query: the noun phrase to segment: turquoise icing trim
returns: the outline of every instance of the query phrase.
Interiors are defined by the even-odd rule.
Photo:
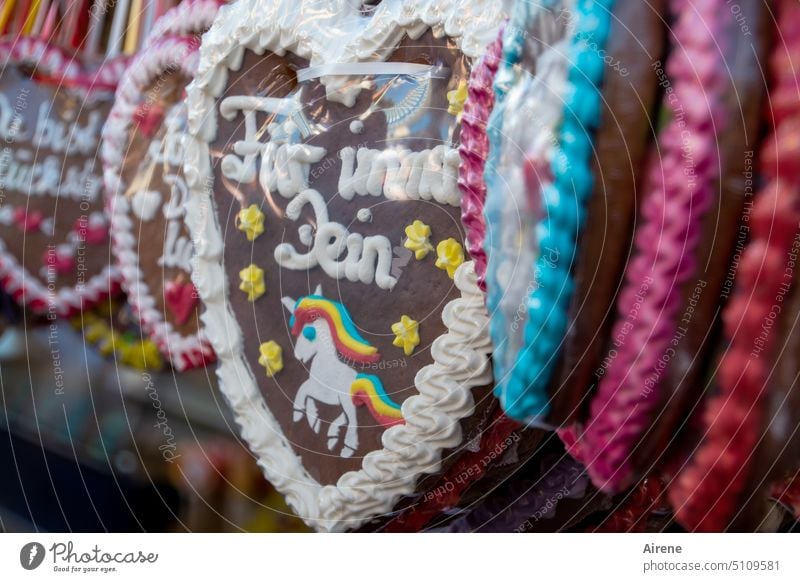
[[[593,180],[590,164],[592,133],[600,123],[601,101],[600,85],[604,74],[604,61],[599,51],[605,46],[610,29],[613,0],[580,0],[574,8],[572,24],[574,28],[569,46],[570,69],[568,73],[563,118],[558,134],[558,147],[552,166],[554,183],[541,192],[544,218],[536,229],[539,248],[551,248],[557,251],[556,262],[540,255],[534,267],[540,274],[538,287],[528,298],[528,318],[524,330],[525,347],[517,354],[515,363],[504,382],[498,383],[495,390],[507,415],[528,422],[539,420],[549,412],[548,384],[553,373],[562,340],[568,324],[568,310],[573,290],[573,281],[570,269],[576,255],[576,242],[584,217],[585,203],[591,193]]]
[[[402,407],[391,399],[386,392],[381,380],[375,375],[359,373],[356,377],[356,379],[366,379],[373,385],[377,394],[382,402],[383,402],[388,406],[396,410],[400,410]]]
[[[525,1],[517,1],[503,35],[503,47],[502,58],[494,81],[495,103],[487,124],[487,135],[489,142],[489,152],[484,170],[484,179],[487,189],[484,213],[487,229],[484,244],[487,255],[486,283],[487,295],[487,306],[490,317],[490,332],[494,345],[492,359],[496,382],[500,382],[505,374],[506,348],[505,338],[506,320],[499,306],[503,291],[497,279],[497,256],[502,238],[495,228],[500,224],[504,198],[502,184],[498,181],[497,167],[501,157],[505,108],[505,97],[517,79],[519,74],[514,68],[521,61],[524,47],[527,25],[538,11],[538,7],[532,10],[530,4]]]

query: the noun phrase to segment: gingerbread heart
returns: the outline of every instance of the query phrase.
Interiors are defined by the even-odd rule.
[[[154,34],[162,37],[150,37],[125,74],[117,92],[117,98],[103,133],[103,159],[106,190],[112,225],[112,248],[121,268],[122,284],[143,328],[156,343],[175,369],[180,371],[204,365],[214,359],[213,350],[197,326],[197,297],[189,278],[193,248],[184,220],[184,206],[187,190],[183,174],[183,139],[186,129],[186,110],[183,103],[184,89],[196,70],[198,41],[196,37],[169,35],[173,31],[188,32],[187,26],[194,26],[194,32],[201,32],[209,27],[219,3],[202,0],[183,4],[169,12],[156,23]]]
[[[186,215],[198,250],[193,279],[207,310],[201,317],[220,359],[220,384],[266,474],[305,522],[321,530],[349,530],[393,509],[402,498],[419,492],[423,475],[439,473],[464,443],[477,436],[491,406],[488,319],[472,265],[464,250],[457,182],[459,125],[470,61],[496,33],[502,15],[494,2],[382,2],[369,17],[341,2],[324,17],[305,18],[314,3],[242,1],[223,11],[203,41],[201,66],[188,92],[189,122],[186,173],[191,192]]]
[[[3,194],[0,204],[0,284],[6,292],[36,315],[66,316],[96,304],[118,288],[118,275],[108,262],[108,224],[104,212],[101,171],[96,159],[101,129],[113,102],[114,89],[124,68],[124,62],[112,60],[99,65],[79,58],[37,39],[0,42],[0,55],[6,64],[0,79],[0,133],[5,143],[0,164],[0,182]]]

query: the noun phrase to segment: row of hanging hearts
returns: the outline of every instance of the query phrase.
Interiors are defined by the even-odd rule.
[[[209,28],[222,1],[214,0],[144,2],[140,0],[67,2],[59,0],[7,0],[0,9],[0,54],[6,64],[0,80],[0,132],[4,143],[0,216],[0,281],[3,291],[21,307],[4,315],[11,323],[24,317],[31,322],[43,322],[68,318],[101,353],[133,367],[155,369],[170,365],[180,371],[204,365],[214,360],[214,353],[199,331],[196,293],[189,276],[192,245],[181,219],[185,186],[177,164],[162,172],[166,144],[168,127],[174,131],[185,84],[191,77],[202,33]],[[155,84],[146,75],[167,51],[184,56],[184,68],[169,79]],[[130,213],[116,208],[115,177],[134,178],[131,187],[140,191],[120,201]],[[120,228],[110,236],[112,221]]]

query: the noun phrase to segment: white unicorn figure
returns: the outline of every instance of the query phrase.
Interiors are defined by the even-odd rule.
[[[327,432],[327,448],[332,451],[342,444],[339,456],[346,458],[353,456],[359,446],[357,412],[356,406],[364,405],[376,421],[387,428],[404,422],[400,405],[394,402],[385,391],[379,378],[374,375],[359,373],[345,362],[368,364],[377,362],[381,357],[376,348],[359,334],[347,310],[342,304],[324,297],[319,284],[314,293],[296,300],[290,297],[282,297],[282,303],[291,315],[290,322],[292,334],[297,336],[294,351],[295,358],[304,364],[310,363],[309,378],[299,387],[293,403],[293,422],[300,422],[304,416],[312,430],[319,435],[321,423],[317,403],[341,407],[341,412],[331,424]]]

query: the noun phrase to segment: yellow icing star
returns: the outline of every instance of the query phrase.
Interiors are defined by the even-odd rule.
[[[261,366],[265,367],[267,376],[272,377],[283,369],[282,348],[275,341],[271,340],[261,344],[259,348],[260,356],[258,362]]]
[[[251,204],[249,207],[241,209],[237,215],[238,221],[237,228],[246,234],[248,241],[253,241],[264,232],[264,214],[255,204]]]
[[[447,97],[449,105],[448,108],[448,113],[457,117],[459,122],[463,114],[464,105],[467,99],[468,94],[466,81],[462,79],[459,83],[456,89],[447,92]]]
[[[420,339],[418,330],[419,326],[418,322],[403,314],[400,321],[392,324],[391,328],[396,337],[393,341],[393,345],[402,348],[406,356],[410,356],[413,352],[415,347],[420,344]]]
[[[449,277],[453,280],[455,271],[465,261],[464,251],[462,245],[452,238],[449,238],[440,242],[437,246],[437,259],[435,265],[438,268],[446,270]]]
[[[429,240],[431,233],[431,228],[426,224],[419,220],[414,220],[413,223],[405,228],[405,233],[407,237],[404,243],[405,248],[413,251],[417,260],[424,259],[430,251],[434,250]]]
[[[160,352],[156,344],[150,340],[144,340],[140,342],[134,342],[121,346],[121,361],[126,364],[139,370],[156,369],[160,369],[163,364]]]
[[[241,281],[239,289],[248,294],[248,301],[253,302],[265,293],[266,289],[264,281],[264,271],[253,263],[239,272]]]

